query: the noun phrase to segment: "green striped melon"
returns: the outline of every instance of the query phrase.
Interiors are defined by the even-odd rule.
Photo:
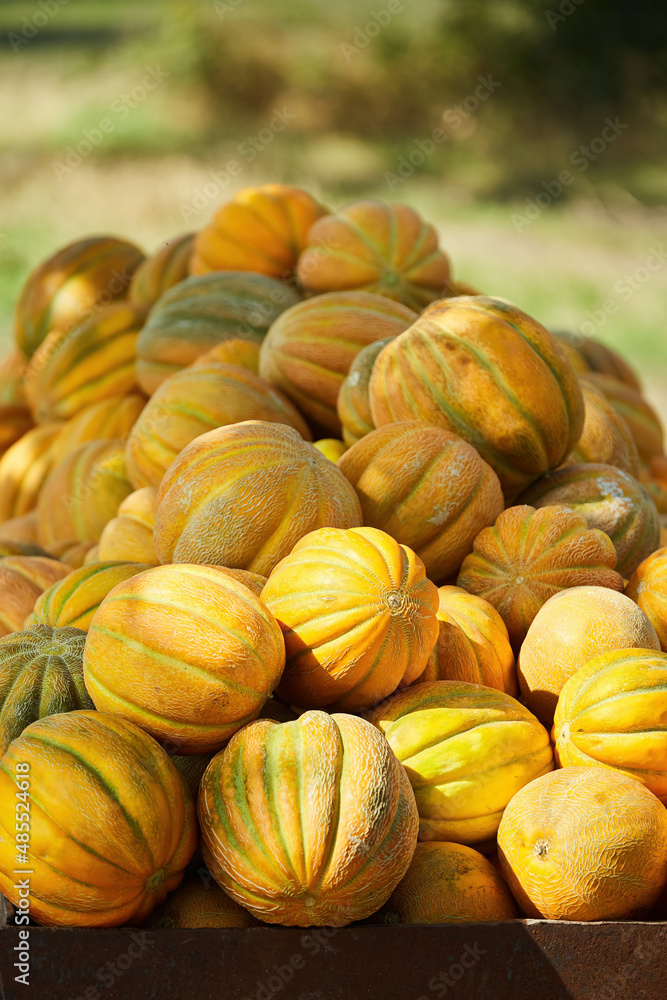
[[[409,327],[417,318],[417,314],[406,306],[380,295],[361,291],[344,291],[320,295],[302,302],[285,311],[273,324],[261,347],[260,360],[260,375],[285,393],[318,430],[340,434],[341,424],[337,410],[338,395],[351,364],[362,348],[377,341],[395,337]]]
[[[157,300],[140,335],[137,346],[137,377],[140,385],[148,395],[152,394],[167,376],[194,362],[197,357],[223,341],[239,339],[260,343],[274,320],[287,308],[299,301],[298,294],[279,280],[264,275],[238,271],[225,271],[190,277],[171,288]]]
[[[78,628],[53,628],[45,624],[39,624],[19,632],[15,632],[0,638],[0,758],[10,744],[25,728],[38,719],[51,715],[79,709],[92,709],[93,703],[85,688],[83,677],[83,654],[86,634]]]

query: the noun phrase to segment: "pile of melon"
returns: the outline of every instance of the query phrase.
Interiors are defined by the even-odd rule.
[[[661,547],[661,517],[667,517],[667,464],[660,421],[629,364],[598,341],[549,331],[514,305],[455,281],[433,226],[410,207],[366,199],[332,212],[297,187],[269,185],[241,191],[200,232],[173,239],[148,258],[133,244],[113,237],[86,238],[57,252],[29,275],[16,309],[15,346],[0,374],[0,890],[24,918],[55,926],[248,927],[263,923],[297,926],[507,920],[521,916],[591,920],[667,915],[667,550]],[[25,870],[30,896],[18,888]]]

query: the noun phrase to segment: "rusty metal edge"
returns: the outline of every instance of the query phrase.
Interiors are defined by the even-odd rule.
[[[486,958],[473,961],[461,982],[456,982],[456,1000],[534,1000],[537,990],[547,1000],[618,1000],[630,994],[634,1000],[655,1000],[667,996],[667,922],[645,921],[590,923],[525,919],[501,923],[432,925],[352,926],[335,931],[268,926],[244,930],[150,930],[151,961],[139,960],[128,974],[107,988],[96,988],[95,968],[106,959],[124,955],[137,932],[130,927],[103,930],[30,927],[31,940],[36,944],[35,976],[42,988],[38,1000],[45,1000],[44,983],[49,982],[49,1000],[74,1000],[92,987],[96,1000],[145,1000],[153,996],[176,1000],[244,1000],[248,997],[267,1000],[275,994],[282,1000],[372,1000],[437,1000],[447,992],[441,978],[462,969],[458,959],[475,951]],[[294,955],[301,955],[299,974],[290,985],[275,986],[274,969],[286,969]],[[34,1000],[32,989],[5,982],[4,1000]],[[0,947],[17,939],[18,928],[8,926],[0,936]],[[0,990],[3,970],[11,967],[6,953],[0,957]],[[220,993],[221,971],[228,985]]]

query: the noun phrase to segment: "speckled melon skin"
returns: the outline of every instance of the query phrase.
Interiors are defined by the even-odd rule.
[[[414,796],[405,772],[377,729],[364,720],[350,715],[309,711],[293,722],[278,724],[263,719],[244,728],[210,764],[202,780],[198,806],[204,860],[217,881],[228,894],[264,922],[295,926],[342,926],[367,917],[381,907],[407,870],[417,842],[418,818]]]
[[[394,337],[406,330],[417,318],[417,313],[403,305],[388,298],[365,291],[340,291],[313,297],[297,304],[286,310],[275,320],[261,346],[259,374],[287,395],[308,419],[325,433],[340,434],[341,424],[337,409],[338,395],[353,361],[361,350],[376,341]]]
[[[474,551],[464,559],[457,580],[457,585],[490,602],[499,612],[505,623],[514,649],[518,651],[535,616],[546,601],[555,594],[572,587],[591,585],[607,587],[620,592],[623,588],[623,578],[615,569],[617,558],[615,548],[609,537],[599,530],[589,528],[585,517],[562,506],[553,505],[536,509],[528,505],[516,505],[502,512],[493,526],[482,530],[474,541]]]
[[[581,436],[575,448],[564,461],[562,465],[571,465],[585,463],[600,463],[615,466],[638,479],[640,471],[639,455],[636,444],[629,427],[624,418],[615,410],[595,384],[586,378],[579,377],[585,406],[585,419]]]
[[[122,300],[98,310],[71,330],[65,331],[56,328],[51,331],[33,356],[26,374],[26,394],[36,421],[41,422],[71,419],[92,403],[117,396],[122,397],[137,390],[135,368],[136,350],[139,333],[145,318],[144,312]]]
[[[0,559],[0,637],[21,630],[28,615],[32,612],[35,602],[42,592],[71,572],[70,566],[57,560],[41,556],[7,556]]]
[[[347,375],[341,384],[337,399],[337,413],[342,426],[342,439],[348,447],[355,443],[375,428],[371,412],[369,390],[370,380],[374,364],[381,351],[393,338],[387,337],[366,346],[359,352],[350,365]]]
[[[17,904],[15,807],[21,774],[16,765],[27,762],[29,769],[30,834],[26,866],[30,871],[30,914],[45,926],[111,927],[143,923],[152,911],[182,880],[184,870],[197,845],[197,827],[194,806],[186,785],[165,751],[141,729],[115,716],[93,711],[75,711],[46,717],[33,723],[8,747],[0,767],[0,891]]]
[[[641,561],[658,547],[660,534],[659,515],[653,500],[643,485],[623,470],[609,465],[594,463],[562,467],[545,475],[535,483],[518,500],[538,508],[560,503],[585,517],[589,527],[599,529],[611,538],[617,553],[617,571],[626,578],[632,574]]]
[[[441,428],[429,426],[417,421],[406,421],[388,425],[372,431],[351,447],[339,460],[338,466],[354,487],[360,499],[364,523],[388,532],[401,543],[412,548],[424,562],[427,574],[437,585],[458,571],[464,558],[472,549],[474,539],[481,530],[494,522],[503,509],[504,503],[500,481],[493,470],[465,440]]]
[[[386,203],[379,199],[367,199],[354,202],[317,221],[310,230],[306,246],[298,261],[297,276],[302,287],[317,294],[340,290],[353,289],[368,291],[396,300],[417,311],[444,293],[450,274],[450,265],[446,254],[439,248],[437,231],[408,205]]]
[[[153,912],[146,926],[154,929],[239,928],[258,927],[258,923],[249,912],[233,900],[215,883],[209,884],[200,878],[187,879],[173,892],[169,894],[165,902]]]
[[[257,375],[239,366],[213,362],[207,365],[199,364],[177,372],[165,379],[152,396],[130,432],[125,453],[128,476],[136,488],[147,486],[158,487],[166,471],[184,447],[197,437],[217,427],[250,420],[284,423],[295,428],[306,441],[311,438],[308,426],[297,410],[284,395]]]
[[[610,650],[631,648],[660,649],[659,639],[647,616],[624,594],[597,585],[569,589],[553,596],[543,605],[530,626],[518,656],[518,676],[523,699],[529,707],[545,725],[551,725],[559,695],[566,681],[589,660]]]
[[[125,561],[138,562],[155,565],[160,563],[154,548],[153,534],[158,491],[153,487],[144,487],[129,494],[120,504],[116,516],[107,522],[100,537],[98,551],[99,561]]]
[[[646,915],[657,900],[667,879],[667,810],[654,795],[637,780],[612,771],[598,768],[567,767],[543,776],[523,788],[507,806],[498,834],[498,852],[502,872],[522,912],[530,917],[587,921],[624,919]]]
[[[127,477],[125,461],[125,442],[118,440],[100,440],[83,444],[69,455],[52,470],[41,491],[38,504],[40,542],[46,547],[65,542],[98,542],[104,527],[116,514],[120,504],[132,491],[132,485]]]
[[[584,403],[576,373],[557,342],[539,323],[507,301],[483,296],[461,296],[433,302],[411,327],[388,344],[376,359],[370,381],[371,412],[376,428],[397,421],[418,419],[456,433],[474,446],[500,477],[507,504],[540,475],[559,465],[579,440],[584,422]]]
[[[213,563],[268,575],[278,562],[289,553],[300,538],[319,527],[356,527],[362,523],[361,510],[355,491],[336,466],[288,425],[255,421],[248,421],[212,430],[191,442],[171,465],[160,486],[154,532],[155,548],[161,562]]]
[[[285,647],[279,625],[255,593],[232,576],[211,566],[181,564],[153,567],[118,584],[102,601],[89,626],[84,663],[86,686],[98,710],[120,714],[168,744],[173,753],[198,754],[218,749],[241,727],[258,716],[263,705],[278,683],[285,663]]]
[[[94,707],[83,682],[83,653],[86,633],[76,627],[52,628],[46,624],[41,624],[0,638],[0,757],[4,754],[8,746],[31,723],[46,716],[78,709],[90,709]]]
[[[640,780],[667,806],[667,654],[651,650],[629,649],[611,651],[591,660],[578,670],[562,688],[555,715],[553,732],[556,748],[556,756],[560,766],[596,766],[613,768]]]
[[[53,585],[37,599],[31,618],[32,622],[60,628],[68,626],[87,631],[92,618],[104,597],[119,583],[147,569],[149,565],[130,562],[101,561],[86,564],[76,569],[61,581]]]
[[[516,905],[507,886],[490,861],[477,851],[465,845],[446,842],[418,843],[409,868],[383,909],[384,920],[404,924],[441,924],[512,920],[518,916]]]

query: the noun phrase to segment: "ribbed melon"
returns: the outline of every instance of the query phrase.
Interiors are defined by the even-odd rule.
[[[363,348],[352,361],[347,374],[340,387],[337,400],[337,412],[342,428],[342,436],[345,443],[350,446],[375,428],[371,412],[369,390],[370,380],[374,364],[381,351],[393,338],[387,337],[370,344]]]
[[[128,298],[131,303],[145,309],[150,309],[165,292],[189,276],[189,262],[195,235],[194,233],[188,233],[169,240],[154,253],[142,261],[134,273],[128,291]]]
[[[617,555],[617,570],[625,579],[632,574],[641,561],[658,547],[660,534],[658,513],[654,501],[641,483],[619,468],[602,464],[593,463],[563,467],[547,474],[537,481],[519,498],[522,502],[537,508],[554,505],[564,505],[584,516],[590,528],[600,530],[609,536],[615,547]]]
[[[154,548],[153,533],[157,500],[157,491],[152,487],[145,487],[130,494],[120,503],[116,516],[105,524],[99,540],[99,559],[104,560],[139,562],[154,565],[160,563]]]
[[[352,362],[362,349],[375,341],[397,336],[409,327],[417,318],[417,314],[401,304],[371,292],[349,291],[317,296],[299,303],[284,312],[272,325],[261,346],[260,359],[260,375],[285,393],[315,425],[329,432],[340,433],[341,426],[337,411],[338,394]]]
[[[518,651],[533,620],[544,603],[555,594],[573,587],[600,586],[623,591],[623,578],[615,569],[617,558],[612,540],[601,531],[589,528],[585,517],[560,505],[542,507],[538,510],[528,505],[517,505],[502,511],[493,526],[482,530],[474,540],[474,550],[463,562],[457,580],[459,586],[491,603],[497,610],[505,623],[514,649]]]
[[[367,434],[340,458],[338,466],[359,495],[364,524],[386,531],[398,541],[414,550],[425,564],[427,575],[436,583],[442,583],[458,571],[479,532],[495,521],[504,506],[502,489],[497,475],[470,444],[451,432],[416,421],[406,421],[386,425]]]
[[[508,503],[537,477],[560,464],[578,442],[584,423],[584,403],[576,373],[555,339],[536,321],[506,301],[480,296],[463,296],[434,302],[407,331],[388,344],[376,359],[370,381],[371,413],[377,428],[392,422],[417,419],[457,434],[473,445],[499,476]]]
[[[274,320],[287,308],[299,301],[297,293],[272,277],[242,271],[228,271],[189,277],[163,294],[153,307],[139,338],[137,346],[137,380],[147,394],[152,394],[166,377],[195,361],[198,356],[222,342],[240,339],[260,343]]]
[[[117,440],[100,440],[81,445],[54,468],[42,488],[38,504],[40,541],[48,548],[51,544],[66,542],[98,542],[105,524],[116,514],[120,503],[132,492],[132,485],[127,478],[124,454],[125,442]]]
[[[60,628],[68,626],[87,631],[91,620],[101,602],[116,585],[147,569],[149,565],[127,562],[94,562],[80,567],[42,593],[35,603],[33,614],[34,622]]]
[[[578,766],[609,767],[640,780],[667,806],[667,653],[652,650],[625,649],[611,651],[590,660],[568,680],[561,691],[554,719],[554,734],[557,759],[560,767]]]
[[[169,745],[174,752],[195,754],[218,749],[241,727],[258,716],[262,706],[277,684],[285,663],[285,648],[279,625],[259,598],[247,587],[213,567],[180,565],[153,567],[120,583],[105,597],[89,625],[84,664],[86,685],[99,711],[110,711],[129,719]]]
[[[515,696],[518,689],[515,660],[505,623],[494,607],[486,601],[458,587],[449,585],[438,588],[439,606],[437,612],[439,634],[424,671],[414,683],[420,683],[438,680],[455,680],[492,687]]]
[[[528,710],[511,696],[493,688],[455,681],[436,681],[415,685],[392,696],[367,716],[384,734],[406,771],[414,789],[420,816],[420,840],[486,845],[493,842],[504,810],[516,792],[529,782],[553,769],[553,756],[548,732]]]
[[[268,574],[305,534],[321,527],[355,527],[361,523],[361,511],[355,491],[336,466],[286,424],[248,421],[205,433],[187,445],[168,470],[160,486],[154,533],[156,551],[161,562],[211,563]]]
[[[77,628],[53,628],[45,624],[38,625],[0,638],[0,757],[4,754],[9,744],[21,734],[25,728],[38,719],[55,714],[94,707],[83,682],[83,655],[86,633]]]
[[[133,244],[115,237],[101,236],[82,239],[65,246],[39,265],[29,276],[20,294],[15,317],[15,339],[20,350],[29,358],[52,330],[67,331],[82,321],[91,313],[118,299],[123,299],[133,274],[145,255]]]
[[[328,707],[340,711],[358,711],[371,707],[400,687],[411,682],[421,673],[438,634],[436,616],[438,598],[435,586],[426,578],[424,565],[411,549],[401,545],[385,532],[369,527],[347,529],[323,528],[307,534],[273,570],[262,592],[262,599],[283,629],[288,660],[277,692],[286,702],[306,708]]]
[[[386,900],[407,869],[417,841],[418,819],[414,798],[406,774],[380,733],[364,720],[351,715],[309,711],[295,721],[279,724],[264,719],[245,727],[233,737],[226,749],[212,760],[202,780],[198,806],[204,860],[221,887],[262,921],[292,926],[342,926],[373,914]]]
[[[398,301],[417,311],[444,294],[450,271],[449,259],[439,247],[437,231],[408,205],[387,203],[379,199],[367,199],[352,203],[316,222],[308,234],[307,245],[298,261],[297,276],[300,284],[309,291],[319,294],[333,291],[360,290],[379,294]]]
[[[130,433],[125,452],[128,475],[135,487],[151,486],[158,487],[169,467],[186,445],[201,435],[215,428],[248,420],[258,420],[286,424],[296,429],[305,440],[312,439],[307,424],[289,400],[262,378],[239,366],[212,362],[207,365],[196,365],[177,372],[165,379],[152,396]]]
[[[122,397],[136,390],[135,362],[137,341],[145,313],[123,301],[101,308],[71,330],[65,331],[55,329],[50,332],[32,359],[26,375],[26,394],[36,421],[43,422],[69,419],[92,403],[112,397]]]
[[[94,711],[75,711],[46,717],[33,723],[9,746],[0,766],[0,890],[16,905],[19,900],[15,871],[20,828],[15,822],[17,795],[23,784],[22,771],[26,764],[29,784],[25,802],[30,819],[30,835],[25,856],[30,882],[30,915],[46,926],[110,927],[143,923],[165,896],[180,884],[185,867],[197,847],[197,827],[191,795],[166,752],[147,733],[120,718]]]

